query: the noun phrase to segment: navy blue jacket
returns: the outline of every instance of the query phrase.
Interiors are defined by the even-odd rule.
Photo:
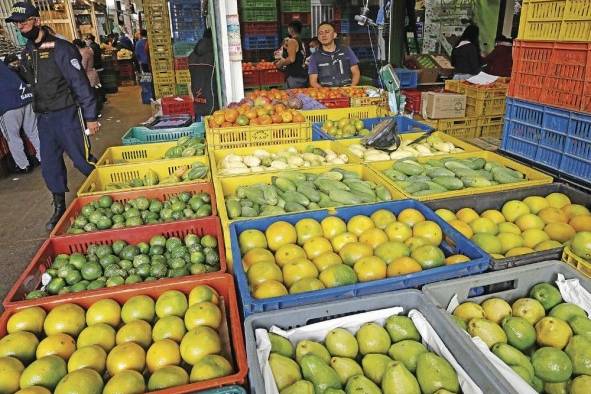
[[[26,81],[30,83],[33,89],[34,98],[33,103],[35,112],[42,113],[57,111],[77,104],[82,110],[83,116],[86,121],[97,121],[95,93],[88,80],[86,73],[81,64],[81,56],[76,46],[67,41],[54,36],[46,30],[42,43],[36,45],[29,39],[23,52],[21,74]]]
[[[29,86],[21,79],[17,73],[13,71],[6,65],[2,62],[0,62],[0,115],[2,115],[8,111],[22,107],[31,102],[33,95]]]

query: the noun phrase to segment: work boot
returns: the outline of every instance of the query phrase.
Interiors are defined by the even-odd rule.
[[[46,229],[50,232],[54,228],[64,213],[66,209],[65,197],[65,193],[53,193],[53,198],[54,212],[49,220],[46,225]]]

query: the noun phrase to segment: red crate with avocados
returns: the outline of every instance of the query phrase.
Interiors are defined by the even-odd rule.
[[[31,306],[39,306],[48,312],[60,305],[70,303],[78,305],[85,310],[98,301],[106,299],[111,299],[122,305],[133,296],[146,295],[156,300],[163,293],[170,290],[178,290],[188,295],[193,288],[200,285],[207,285],[214,289],[220,295],[220,308],[222,312],[222,322],[218,331],[222,344],[222,354],[226,355],[233,368],[233,373],[227,376],[169,388],[151,392],[159,394],[190,393],[235,384],[244,384],[247,372],[247,362],[241,322],[233,277],[227,274],[209,274],[199,278],[182,278],[172,282],[165,283],[160,281],[151,283],[150,287],[138,288],[111,288],[90,294],[74,293],[58,299],[51,299],[45,298],[34,300],[38,303],[31,305],[22,305],[7,308],[0,318],[0,339],[7,335],[7,323],[11,316],[18,311]]]
[[[140,242],[148,242],[154,235],[162,235],[168,238],[174,236],[182,238],[188,234],[195,234],[199,236],[210,235],[216,237],[220,268],[218,272],[225,272],[227,267],[224,242],[219,217],[207,217],[199,219],[167,223],[151,226],[127,229],[107,230],[99,232],[54,238],[45,241],[8,293],[3,302],[4,308],[38,305],[57,300],[67,299],[77,294],[87,296],[111,292],[113,288],[118,291],[146,289],[160,283],[173,283],[182,278],[191,278],[196,279],[208,274],[189,275],[179,278],[164,278],[152,281],[121,285],[108,288],[82,291],[74,294],[50,295],[41,298],[28,300],[24,298],[28,293],[39,288],[43,274],[51,265],[55,256],[59,254],[85,253],[90,244],[111,244],[116,240],[122,240],[129,243],[136,244]]]

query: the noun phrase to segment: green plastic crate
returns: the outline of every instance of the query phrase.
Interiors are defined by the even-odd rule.
[[[282,12],[311,12],[311,4],[310,0],[281,0],[280,7]]]
[[[262,8],[275,8],[276,6],[276,1],[274,0],[240,0],[240,6],[245,9]]]
[[[241,9],[242,22],[273,22],[277,21],[277,8],[257,8],[255,9]]]

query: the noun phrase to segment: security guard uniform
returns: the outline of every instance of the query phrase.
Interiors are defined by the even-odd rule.
[[[24,79],[32,85],[34,97],[33,102],[34,111],[38,114],[38,124],[42,164],[42,174],[49,190],[53,193],[56,213],[65,207],[65,193],[68,189],[67,184],[67,172],[63,157],[64,151],[71,158],[76,168],[87,177],[95,167],[90,150],[89,138],[85,133],[84,121],[97,121],[96,102],[94,92],[81,65],[81,57],[77,48],[72,44],[53,35],[45,28],[43,38],[39,44],[29,40],[23,52],[21,73]],[[58,220],[63,212],[59,212]]]

